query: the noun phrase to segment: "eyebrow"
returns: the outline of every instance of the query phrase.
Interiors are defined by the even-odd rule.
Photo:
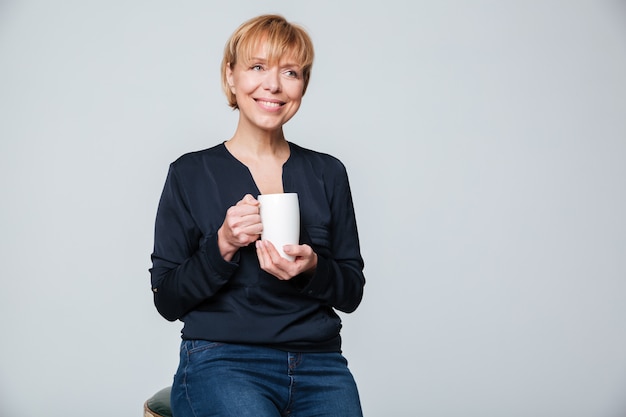
[[[303,66],[293,61],[288,61],[279,66],[284,67],[293,67],[300,68]],[[268,59],[264,57],[257,57],[253,56],[249,58],[249,61],[253,61],[267,63]]]

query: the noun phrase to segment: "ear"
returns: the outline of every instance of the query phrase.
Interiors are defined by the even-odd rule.
[[[235,90],[233,72],[232,67],[230,63],[226,63],[226,79],[232,93],[235,94]]]

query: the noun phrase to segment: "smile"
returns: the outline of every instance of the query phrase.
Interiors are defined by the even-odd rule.
[[[272,108],[276,108],[280,107],[285,103],[280,102],[266,101],[258,99],[257,98],[256,102],[261,105],[265,107]]]

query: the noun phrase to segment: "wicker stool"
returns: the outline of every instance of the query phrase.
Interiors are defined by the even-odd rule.
[[[157,392],[144,403],[144,417],[172,417],[172,414],[170,406],[170,399],[171,387],[166,387]]]

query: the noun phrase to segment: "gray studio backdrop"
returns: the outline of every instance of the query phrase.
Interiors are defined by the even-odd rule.
[[[0,0],[0,289],[0,415],[8,417],[57,416],[139,416],[144,399],[170,382],[177,363],[180,324],[161,320],[152,305],[148,272],[155,212],[169,163],[185,152],[209,147],[230,137],[237,121],[220,91],[219,68],[223,43],[240,22],[259,13],[277,12],[307,27],[318,51],[311,84],[299,114],[285,128],[290,141],[338,156],[347,165],[353,189],[368,279],[363,306],[344,320],[344,350],[359,384],[366,416],[493,417],[618,417],[626,415],[626,6],[619,0],[529,1],[274,1],[258,2],[164,1],[69,1]]]

